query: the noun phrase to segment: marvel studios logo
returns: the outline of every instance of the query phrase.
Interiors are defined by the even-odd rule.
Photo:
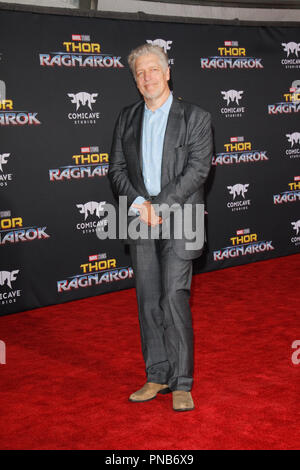
[[[0,211],[0,218],[9,217],[11,217],[11,211],[7,210],[8,211]]]
[[[72,41],[81,41],[90,42],[90,37],[89,35],[85,35],[73,34],[72,37]]]
[[[88,147],[82,147],[81,150],[82,153],[93,153],[91,152],[98,153],[99,151],[99,147],[97,146],[92,146]]]
[[[246,228],[248,229],[241,229],[236,231],[236,235],[245,235],[250,233],[250,228]]]
[[[244,137],[242,136],[238,136],[240,137],[232,137],[230,138],[230,142],[244,142]]]
[[[224,41],[224,45],[227,47],[237,47],[239,45],[238,41]]]
[[[89,257],[89,262],[103,260],[103,259],[107,259],[107,254],[105,253],[101,254],[91,255]]]
[[[294,181],[300,181],[300,176],[295,176],[294,179]]]

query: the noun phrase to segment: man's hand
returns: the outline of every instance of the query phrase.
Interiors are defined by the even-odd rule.
[[[162,218],[157,216],[152,205],[150,201],[146,201],[142,204],[132,204],[132,207],[134,207],[139,210],[140,214],[140,220],[150,226],[155,226],[162,223]]]

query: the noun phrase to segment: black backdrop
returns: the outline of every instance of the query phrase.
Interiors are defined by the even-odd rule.
[[[132,287],[134,280],[129,257],[121,241],[99,241],[94,229],[99,219],[96,210],[101,201],[113,202],[113,198],[106,175],[114,123],[121,108],[139,99],[125,59],[131,49],[147,41],[159,41],[167,50],[170,60],[173,90],[176,96],[198,104],[212,114],[215,140],[214,164],[208,181],[206,210],[208,245],[204,256],[195,263],[194,272],[203,272],[299,252],[300,243],[299,182],[300,134],[299,114],[300,106],[300,27],[246,26],[208,24],[190,24],[80,17],[8,11],[0,11],[0,84],[1,98],[0,121],[1,127],[0,150],[0,305],[1,315]]]

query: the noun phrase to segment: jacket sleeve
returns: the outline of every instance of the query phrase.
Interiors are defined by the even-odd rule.
[[[178,204],[183,205],[189,197],[203,185],[209,173],[211,165],[212,159],[213,142],[211,124],[211,115],[206,111],[204,114],[194,116],[194,121],[190,126],[188,142],[188,152],[187,163],[182,173],[168,183],[156,197],[152,202],[156,204],[166,204],[170,207],[174,204]]]
[[[128,176],[127,164],[123,150],[122,141],[122,119],[123,117],[121,112],[116,123],[113,135],[112,146],[110,156],[110,160],[108,173],[108,177],[110,181],[114,195],[117,199],[120,196],[127,196],[127,206],[130,207],[133,202],[139,195],[132,185]]]

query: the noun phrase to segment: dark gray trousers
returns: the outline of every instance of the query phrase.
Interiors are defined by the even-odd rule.
[[[146,240],[139,244],[130,245],[130,251],[136,282],[136,290],[139,314],[142,350],[146,367],[147,381],[164,384],[168,384],[171,390],[181,390],[190,391],[193,383],[193,334],[191,314],[189,303],[190,291],[192,276],[192,261],[179,258],[172,248],[172,240]]]

